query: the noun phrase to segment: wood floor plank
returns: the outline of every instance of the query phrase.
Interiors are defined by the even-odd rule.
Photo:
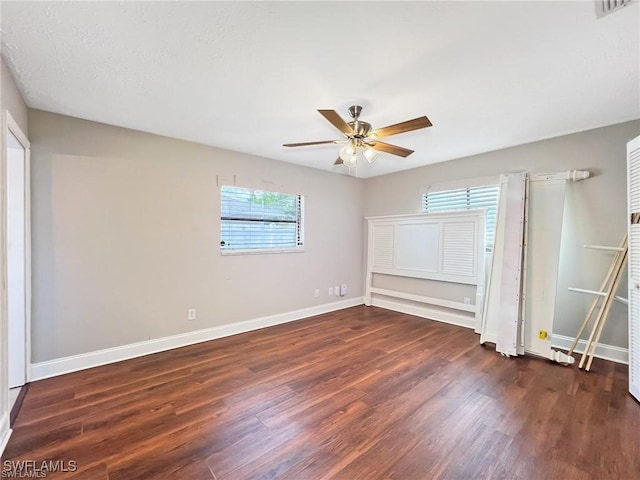
[[[496,479],[527,480],[566,478],[574,480],[635,479],[640,471],[640,405],[627,393],[628,367],[596,359],[590,373],[531,357],[505,358],[478,343],[478,337],[471,330],[372,307],[361,306],[32,383],[14,425],[15,429],[1,460],[77,461],[77,472],[49,472],[47,478],[62,479],[131,480],[182,479],[186,480],[327,479],[365,480]]]

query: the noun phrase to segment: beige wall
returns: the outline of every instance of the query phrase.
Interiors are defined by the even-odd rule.
[[[8,110],[22,131],[27,135],[28,120],[27,107],[6,64],[4,58],[0,56],[0,84],[1,90],[0,90],[2,110]]]
[[[8,375],[7,360],[8,356],[6,302],[6,292],[2,291],[0,298],[0,444],[2,443],[8,430],[8,418],[9,414],[8,401]],[[25,135],[28,135],[27,124],[27,108],[5,63],[5,59],[0,57],[0,109],[4,115],[5,109],[9,112]],[[4,212],[5,193],[5,175],[6,169],[3,161],[0,170],[0,184],[3,188],[0,197],[0,212]],[[5,252],[6,234],[4,227],[4,220],[0,224],[0,252]],[[2,267],[1,275],[6,277],[6,263],[3,254],[0,254]],[[5,146],[0,146],[4,150]]]
[[[595,289],[599,287],[611,261],[611,254],[583,249],[583,244],[617,245],[626,231],[626,142],[640,132],[640,121],[625,123],[446,162],[370,179],[365,184],[365,216],[418,213],[421,209],[420,192],[424,187],[435,183],[521,171],[547,172],[581,169],[590,170],[594,178],[568,185],[565,209],[554,333],[574,337],[592,299],[588,296],[566,291],[569,286]],[[616,304],[600,342],[627,348],[627,334],[626,307]]]
[[[333,302],[341,298],[327,296],[328,286],[347,282],[349,299],[362,296],[362,220],[364,185],[363,180],[243,154],[30,109],[29,115],[32,149],[33,295],[33,362],[42,361]],[[239,184],[251,184],[278,191],[296,192],[305,196],[305,253],[221,256],[219,250],[220,203],[217,176],[236,176]],[[197,321],[187,321],[188,308],[197,308]],[[320,298],[314,297],[314,289],[320,289]]]
[[[349,299],[362,295],[364,229],[361,217],[420,212],[420,191],[429,184],[524,170],[536,172],[589,169],[594,178],[568,186],[554,333],[574,336],[591,298],[566,291],[569,285],[595,289],[609,265],[609,254],[581,249],[584,243],[617,244],[625,231],[626,205],[625,143],[640,131],[640,121],[630,122],[370,179],[361,180],[233,152],[34,110],[28,111],[32,145],[33,261],[33,362],[37,362],[308,307],[337,300],[327,296],[327,287],[342,282],[349,284]],[[281,191],[296,191],[306,196],[306,246],[304,254],[219,256],[219,201],[217,175],[238,177],[238,182]],[[602,342],[627,347],[626,309],[616,304]],[[198,308],[198,318],[194,323],[186,320],[187,308]],[[312,296],[317,287],[321,298]]]

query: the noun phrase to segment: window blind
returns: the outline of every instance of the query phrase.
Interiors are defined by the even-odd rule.
[[[303,196],[235,187],[223,186],[221,190],[221,250],[269,249],[280,249],[304,246],[303,231]]]
[[[479,186],[462,188],[435,192],[428,192],[423,195],[423,212],[429,213],[454,210],[482,209],[486,209],[486,223],[485,227],[486,237],[485,243],[487,251],[492,251],[493,247],[496,217],[496,212],[498,203],[499,185],[485,185]]]

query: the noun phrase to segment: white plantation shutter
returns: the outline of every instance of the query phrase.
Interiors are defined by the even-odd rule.
[[[455,210],[482,209],[486,209],[486,219],[485,230],[486,234],[485,245],[487,251],[492,251],[494,239],[497,203],[498,205],[499,185],[485,185],[425,193],[423,196],[423,212],[428,213]]]
[[[470,277],[475,275],[476,265],[476,229],[474,223],[468,222],[454,222],[450,221],[443,223],[443,238],[442,269],[443,273]]]
[[[300,247],[304,245],[304,236],[303,219],[304,213],[303,196],[226,186],[222,186],[221,191],[221,251],[247,250],[282,249]]]
[[[629,245],[629,257],[628,278],[629,293],[628,297],[629,305],[629,392],[640,401],[640,223],[631,223],[632,214],[640,212],[640,136],[636,138],[627,144],[628,168],[628,200],[629,206],[628,215],[629,227],[628,231]]]
[[[373,252],[373,264],[374,268],[393,268],[394,246],[394,225],[374,225],[373,228],[374,247]]]

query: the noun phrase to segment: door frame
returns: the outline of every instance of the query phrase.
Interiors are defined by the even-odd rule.
[[[7,338],[5,347],[8,353],[8,336],[9,330],[8,307],[7,246],[7,164],[8,132],[12,133],[25,150],[24,163],[24,204],[25,208],[24,217],[25,228],[24,235],[25,265],[25,283],[24,287],[25,301],[25,383],[29,383],[31,376],[31,212],[30,201],[31,197],[30,184],[30,142],[22,131],[9,112],[5,110],[2,117],[2,147],[1,157],[2,161],[0,177],[2,181],[3,191],[1,221],[2,239],[1,246],[2,272],[1,313],[7,329],[0,336]],[[7,371],[3,372],[8,382],[9,366],[7,361]]]

